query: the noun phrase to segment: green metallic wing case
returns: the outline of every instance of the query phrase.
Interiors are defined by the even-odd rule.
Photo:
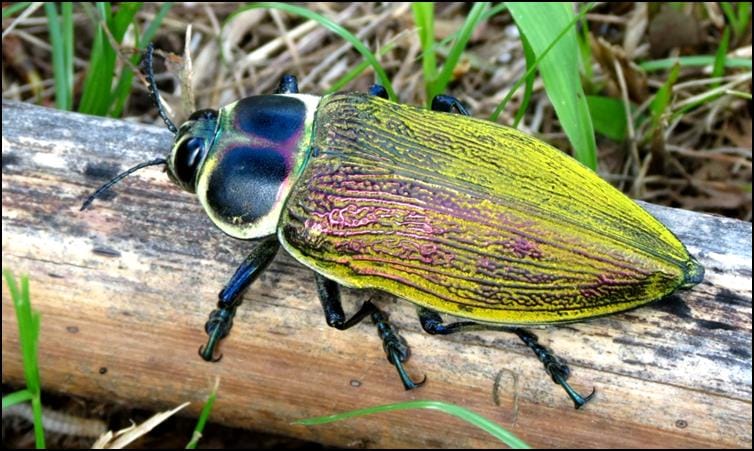
[[[435,112],[354,93],[324,96],[316,113],[308,162],[286,202],[277,228],[281,243],[297,260],[344,286],[379,289],[434,310],[484,322],[511,324],[542,324],[583,319],[629,309],[658,299],[686,284],[698,282],[704,272],[675,236],[651,215],[584,166],[545,143],[516,130],[466,116]]]

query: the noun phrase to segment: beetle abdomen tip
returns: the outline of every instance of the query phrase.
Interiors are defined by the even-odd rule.
[[[704,268],[697,260],[691,257],[685,262],[684,275],[684,280],[682,286],[684,288],[689,288],[698,284],[703,281],[705,272]]]

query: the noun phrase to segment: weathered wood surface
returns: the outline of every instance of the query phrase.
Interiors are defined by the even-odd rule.
[[[428,375],[425,387],[404,393],[393,368],[387,363],[374,327],[366,323],[344,333],[325,326],[311,273],[282,252],[247,295],[231,335],[222,345],[223,361],[208,365],[195,354],[205,339],[203,325],[221,287],[254,244],[235,241],[213,227],[193,197],[174,188],[159,168],[148,168],[123,181],[108,199],[96,201],[91,211],[78,212],[83,199],[102,182],[124,168],[169,151],[171,134],[158,128],[3,102],[2,189],[2,268],[30,275],[33,306],[42,314],[40,357],[42,382],[47,389],[161,409],[194,400],[189,412],[197,413],[215,375],[222,380],[213,420],[345,446],[392,447],[489,447],[501,445],[486,434],[435,411],[395,412],[310,428],[290,424],[297,419],[411,399],[435,399],[459,404],[489,417],[536,447],[750,447],[752,443],[751,376],[751,223],[647,205],[651,212],[668,224],[707,268],[706,280],[696,288],[635,311],[567,326],[538,330],[539,339],[571,363],[573,386],[585,393],[595,385],[598,397],[582,411],[575,411],[562,390],[546,378],[541,365],[514,336],[490,331],[435,338],[422,333],[412,305],[384,296],[377,298],[414,350],[408,368],[414,376]],[[21,381],[22,375],[14,314],[4,285],[2,307],[2,381]],[[348,290],[345,299],[347,312],[368,295]]]

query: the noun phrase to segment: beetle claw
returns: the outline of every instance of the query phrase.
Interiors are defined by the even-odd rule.
[[[218,362],[222,359],[223,355],[222,353],[215,357],[214,352],[209,346],[200,345],[198,352],[202,359],[214,363]]]
[[[588,402],[595,396],[596,392],[596,388],[593,387],[593,389],[591,393],[585,398],[582,397],[576,393],[577,397],[577,399],[571,398],[573,399],[575,404],[575,408],[578,409],[584,405]]]
[[[227,323],[221,320],[214,318],[216,310],[211,316],[211,318],[205,326],[206,331],[209,335],[206,346],[204,345],[200,346],[199,350],[199,354],[205,361],[212,362],[217,362],[222,358],[222,354],[215,356],[215,350],[220,341],[227,335],[228,331]]]
[[[569,371],[551,371],[551,375],[554,382],[562,386],[563,388],[574,403],[575,409],[579,409],[582,407],[594,397],[596,393],[596,388],[593,388],[592,392],[588,396],[584,397],[574,390],[566,380],[569,374]],[[569,368],[563,367],[567,370]]]
[[[388,355],[388,360],[394,365],[398,372],[402,382],[404,386],[407,391],[422,386],[426,381],[426,375],[423,376],[422,380],[418,382],[414,382],[408,374],[405,369],[403,365],[404,359],[401,358],[402,354],[395,348],[391,348]]]

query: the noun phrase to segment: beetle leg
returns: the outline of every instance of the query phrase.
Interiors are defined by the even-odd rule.
[[[458,99],[452,96],[440,94],[434,97],[432,101],[431,110],[436,111],[451,113],[455,112],[462,115],[469,116],[469,112]]]
[[[377,327],[378,333],[383,341],[383,348],[386,352],[388,361],[395,366],[407,391],[423,384],[424,380],[417,383],[413,382],[402,365],[408,358],[410,354],[409,348],[405,341],[388,321],[387,317],[370,301],[366,301],[359,310],[347,321],[341,303],[340,288],[337,283],[319,274],[315,273],[318,293],[328,326],[341,330],[345,330],[357,324],[369,315]]]
[[[536,335],[523,329],[481,324],[469,321],[456,322],[444,325],[441,317],[437,312],[421,307],[418,312],[422,327],[427,333],[432,334],[446,335],[462,331],[477,330],[497,330],[516,333],[519,338],[531,349],[543,364],[547,373],[551,376],[554,382],[562,386],[574,403],[577,410],[591,400],[595,393],[594,388],[590,395],[583,397],[572,388],[567,382],[570,372],[567,364],[538,342]]]
[[[319,274],[315,273],[315,277],[317,286],[318,293],[328,326],[341,330],[349,329],[357,324],[377,309],[370,301],[366,301],[361,307],[350,319],[346,320],[341,302],[339,286],[336,282],[330,280]]]
[[[443,324],[443,320],[438,313],[420,306],[418,313],[421,324],[424,331],[432,335],[446,335],[465,330],[478,330],[486,328],[481,324],[469,321],[460,322],[456,322],[446,325]]]
[[[385,88],[381,85],[377,84],[374,84],[370,86],[369,91],[369,95],[376,96],[385,99],[389,99],[389,96]]]
[[[219,293],[219,300],[216,309],[212,311],[205,326],[205,330],[209,336],[207,344],[199,348],[199,354],[205,361],[219,361],[222,355],[215,357],[215,348],[220,341],[229,334],[237,307],[241,304],[245,292],[266,268],[276,255],[279,245],[276,237],[272,236],[263,241],[255,248],[238,268],[232,277]]]
[[[409,359],[410,353],[410,348],[402,337],[398,334],[393,325],[390,324],[385,314],[379,310],[375,308],[371,315],[371,319],[378,329],[378,332],[383,341],[383,348],[387,356],[388,361],[396,367],[402,382],[406,390],[410,390],[423,385],[426,380],[426,376],[419,382],[414,382],[407,373],[402,363]]]
[[[575,391],[566,381],[570,374],[570,370],[565,362],[564,362],[543,346],[539,344],[537,336],[530,332],[519,328],[513,330],[525,344],[536,354],[538,358],[543,364],[547,373],[552,377],[552,381],[562,386],[574,403],[576,409],[578,409],[592,399],[596,392],[595,389],[585,398]]]
[[[274,92],[276,94],[295,94],[299,93],[297,79],[294,75],[288,74],[284,74],[281,78],[278,87]]]

